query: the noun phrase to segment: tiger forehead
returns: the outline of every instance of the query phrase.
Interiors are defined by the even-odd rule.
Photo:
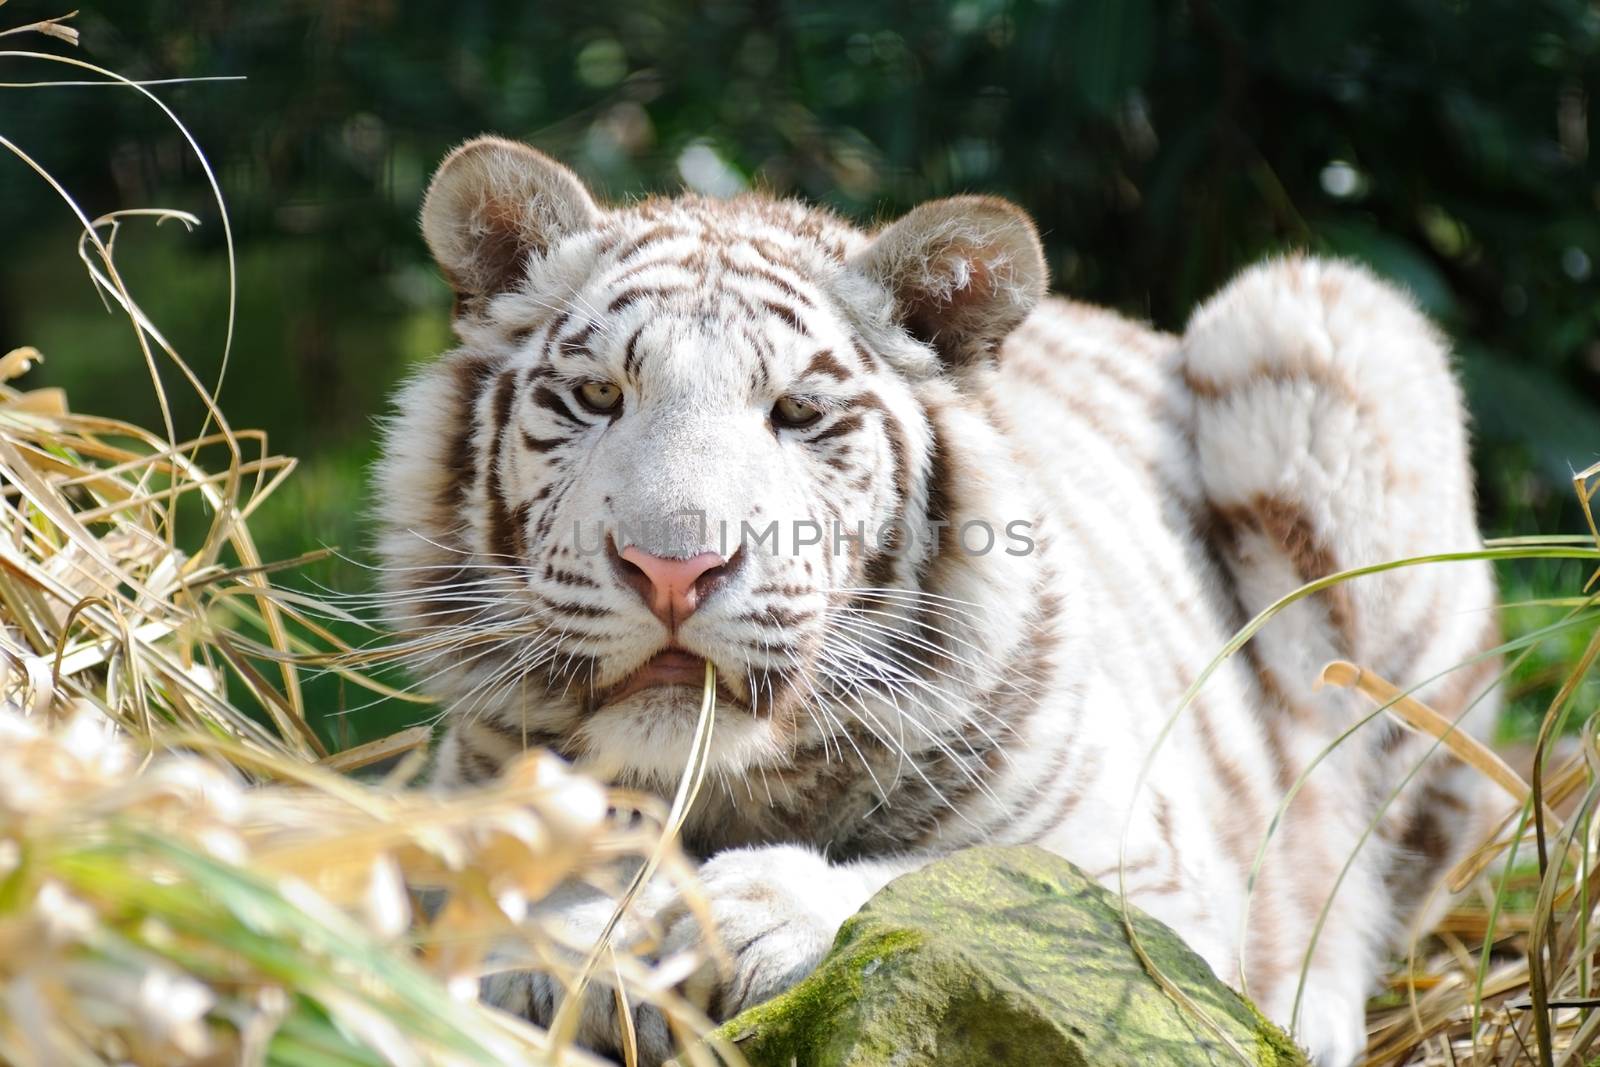
[[[686,197],[653,200],[609,213],[583,240],[588,261],[578,282],[564,299],[529,291],[501,321],[516,345],[535,340],[534,358],[604,363],[625,379],[696,374],[740,380],[761,391],[819,375],[833,388],[871,365],[848,317],[830,296],[827,282],[866,236],[827,212],[798,203],[751,196],[728,200]]]
[[[576,366],[606,367],[603,373],[633,384],[656,399],[712,399],[714,395],[759,396],[802,385],[815,394],[847,391],[865,369],[839,329],[825,323],[755,322],[725,292],[707,292],[676,306],[650,307],[635,314],[624,313],[612,322],[604,339],[593,340]]]
[[[634,208],[609,214],[594,234],[592,283],[615,290],[607,303],[615,309],[637,298],[648,282],[703,292],[714,287],[753,298],[744,313],[813,311],[821,302],[815,284],[836,272],[861,234],[834,217],[800,204],[751,196],[725,202],[693,197],[647,202]]]
[[[673,238],[689,238],[707,251],[745,246],[776,264],[807,265],[821,259],[840,263],[864,238],[860,231],[824,209],[790,200],[781,200],[753,194],[722,200],[688,194],[673,198],[650,198],[630,207],[610,213],[600,227],[598,251],[619,261],[628,259],[653,242]]]

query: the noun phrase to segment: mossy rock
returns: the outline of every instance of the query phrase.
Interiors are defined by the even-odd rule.
[[[1133,920],[1143,945],[1160,970],[1200,1008],[1212,1026],[1181,1007],[1151,979],[1128,943],[1116,897],[1057,856],[1031,847],[968,849],[894,881],[843,926],[830,954],[814,974],[790,991],[729,1021],[721,1031],[755,1067],[1153,1067],[1241,1063],[1217,1032],[1225,1032],[1249,1062],[1266,1067],[1305,1065],[1306,1058],[1285,1035],[1212,974],[1208,966],[1165,925],[1137,911]]]

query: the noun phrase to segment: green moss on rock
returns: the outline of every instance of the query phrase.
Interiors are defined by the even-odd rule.
[[[961,852],[893,882],[843,927],[831,953],[813,975],[786,994],[733,1018],[722,1030],[755,1067],[1044,1067],[1149,1067],[1239,1064],[1238,1058],[1207,1024],[1181,1008],[1152,981],[1128,944],[1116,898],[1059,857],[1033,848],[984,848]],[[1169,928],[1141,913],[1134,914],[1142,943],[1160,969],[1260,1067],[1293,1067],[1307,1062],[1290,1040],[1227,986]]]

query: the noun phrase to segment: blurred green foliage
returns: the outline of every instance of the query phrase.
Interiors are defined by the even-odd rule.
[[[216,170],[230,205],[240,257],[239,330],[223,402],[237,426],[262,426],[310,466],[262,518],[268,550],[287,556],[321,540],[359,551],[362,470],[385,395],[407,367],[448,345],[447,296],[414,231],[416,207],[430,168],[455,141],[486,129],[525,139],[564,159],[613,199],[690,184],[709,191],[751,186],[822,201],[863,222],[889,216],[929,197],[979,190],[1013,197],[1039,220],[1058,290],[1179,329],[1192,306],[1253,258],[1291,247],[1358,257],[1409,288],[1455,339],[1475,416],[1485,520],[1494,532],[1577,530],[1569,476],[1600,454],[1600,6],[1588,0],[1360,0],[1301,5],[1254,0],[831,0],[593,1],[459,0],[446,4],[384,0],[120,0],[84,9],[79,56],[139,79],[244,75],[247,80],[153,87],[190,125]],[[222,232],[196,160],[155,108],[124,88],[11,88],[0,93],[0,129],[58,176],[91,213],[156,204],[196,211],[201,230],[129,224],[118,245],[138,298],[196,366],[214,375],[225,321]],[[105,314],[75,258],[73,219],[33,173],[15,162],[0,168],[0,346],[34,343],[50,358],[37,380],[68,385],[76,408],[155,421],[156,407],[124,322]],[[4,58],[5,82],[82,76],[37,60]],[[66,4],[13,0],[7,25],[63,13]],[[347,587],[364,579],[348,564],[319,572]],[[12,47],[67,52],[58,42],[8,37]]]

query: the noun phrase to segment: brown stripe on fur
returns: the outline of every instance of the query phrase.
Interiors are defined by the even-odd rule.
[[[647,229],[617,251],[613,258],[616,263],[621,264],[646,247],[657,242],[686,235],[685,231],[679,228],[665,225],[656,225]]]
[[[1089,344],[1067,347],[1058,336],[1041,333],[1036,337],[1030,337],[1031,344],[1025,347],[1018,346],[1017,355],[1021,357],[1015,364],[1009,350],[1005,355],[1008,366],[1016,365],[1021,370],[1038,370],[1035,359],[1042,363],[1048,360],[1050,366],[1092,364],[1094,377],[1097,381],[1112,385],[1124,393],[1148,404],[1156,403],[1159,395],[1159,382],[1150,377],[1137,378],[1125,361],[1108,357],[1096,347]],[[1132,336],[1144,337],[1143,327],[1133,327]],[[1144,355],[1152,352],[1151,346],[1143,344]],[[1150,364],[1133,364],[1141,368],[1148,368]]]
[[[892,481],[897,497],[897,508],[904,508],[911,495],[911,474],[909,460],[909,449],[904,426],[875,392],[867,390],[848,398],[844,403],[851,408],[878,412],[881,416],[885,433],[888,440],[893,464]]]
[[[758,305],[767,312],[780,318],[795,332],[805,336],[810,336],[810,332],[799,313],[796,309],[780,302],[771,300],[761,300]]]
[[[689,273],[693,268],[690,257],[661,257],[663,258],[648,259],[628,267],[606,279],[606,284],[613,287],[632,282],[644,274],[664,269],[671,269]]]
[[[1061,824],[1081,802],[1091,784],[1100,776],[1103,764],[1103,752],[1095,749],[1077,768],[1073,783],[1052,808],[1049,817],[1033,835],[1039,836]]]
[[[1155,457],[1150,454],[1149,448],[1137,441],[1118,425],[1109,420],[1101,402],[1091,394],[1087,395],[1064,384],[1048,369],[1037,364],[1024,362],[1017,369],[1019,375],[1046,390],[1065,407],[1078,421],[1111,446],[1122,456],[1134,462],[1147,474],[1153,469]]]
[[[1182,368],[1183,382],[1195,396],[1206,401],[1215,402],[1243,389],[1263,384],[1284,385],[1311,385],[1340,398],[1357,407],[1366,406],[1359,387],[1334,363],[1313,363],[1289,365],[1270,358],[1224,380],[1198,374],[1192,365],[1185,361]]]
[[[805,439],[811,444],[817,444],[852,433],[859,429],[862,424],[862,418],[860,414],[851,414],[840,418],[826,428]]]
[[[1227,794],[1234,800],[1243,817],[1225,820],[1216,828],[1222,843],[1242,869],[1248,869],[1253,862],[1260,830],[1266,826],[1266,816],[1245,775],[1235,762],[1233,754],[1224,749],[1217,737],[1209,705],[1202,694],[1196,694],[1187,710],[1205,755],[1207,764]],[[1188,692],[1195,679],[1184,667],[1174,667],[1180,692]]]
[[[722,266],[731,273],[757,278],[768,283],[789,298],[812,311],[818,310],[816,303],[797,286],[784,278],[773,269],[753,264],[742,264],[735,262],[725,250],[719,250],[719,259]]]
[[[930,435],[924,506],[920,531],[913,535],[920,537],[932,533],[931,542],[919,556],[913,568],[913,581],[916,587],[925,590],[936,590],[944,587],[943,570],[954,565],[959,551],[958,532],[952,523],[962,510],[956,496],[957,479],[955,469],[957,459],[947,447],[948,437],[940,423],[940,408],[924,404]],[[914,613],[919,636],[930,648],[924,650],[935,668],[943,670],[949,668],[951,656],[939,634],[934,609],[928,604],[920,602]]]
[[[1309,517],[1299,502],[1269,494],[1258,494],[1245,503],[1215,506],[1216,519],[1224,527],[1249,530],[1267,538],[1286,554],[1303,585],[1340,571],[1339,561],[1332,550],[1317,534]],[[1348,588],[1340,583],[1317,594],[1340,641],[1342,650],[1352,656],[1357,655],[1355,615]]]
[[[852,338],[852,350],[860,364],[860,368],[863,372],[870,373],[881,366],[882,362],[875,352],[857,338]]]
[[[814,374],[825,374],[841,382],[849,380],[852,376],[850,372],[834,355],[832,350],[824,349],[813,355],[802,373],[802,377]]]
[[[974,706],[987,710],[1009,730],[1020,733],[1024,723],[1037,713],[1057,682],[1058,672],[1054,658],[1062,639],[1057,624],[1066,606],[1055,591],[1056,573],[1044,565],[1030,596],[1031,604],[1022,623],[1026,636],[999,670],[1000,683],[989,692],[975,697]],[[1069,722],[1059,724],[1063,741],[1051,758],[1049,768],[1037,775],[1028,792],[1012,806],[1017,817],[1037,816],[1036,808],[1057,785],[1059,778],[1078,751],[1079,734]],[[1026,841],[1055,828],[1082,796],[1082,786],[1069,789],[1058,801],[1048,819],[1017,838]],[[1081,709],[1081,703],[1066,704]]]
[[[1472,807],[1456,795],[1448,782],[1433,781],[1428,783],[1408,806],[1397,825],[1385,825],[1379,829],[1403,852],[1401,859],[1385,872],[1385,886],[1396,903],[1401,921],[1409,925],[1413,915],[1444,878],[1453,864],[1472,842],[1468,836],[1472,828]],[[1459,769],[1442,763],[1435,765],[1435,776],[1455,777],[1449,772]]]
[[[1027,843],[1056,828],[1082,797],[1086,789],[1089,776],[1082,773],[1075,775],[1045,816],[1041,819],[1041,805],[1062,782],[1062,776],[1078,753],[1082,735],[1075,730],[1063,730],[1043,772],[1035,775],[1026,792],[1007,804],[1017,821],[1006,827],[1005,840]]]
[[[768,238],[754,234],[740,235],[737,243],[745,245],[753,249],[764,259],[772,263],[782,263],[791,259],[789,250]]]
[[[1440,868],[1442,862],[1452,849],[1452,836],[1445,831],[1437,806],[1447,799],[1455,799],[1442,794],[1433,798],[1436,803],[1430,804],[1424,799],[1411,819],[1401,840],[1402,847],[1426,860],[1425,866],[1435,878],[1442,877],[1444,873]]]
[[[1170,804],[1164,794],[1156,793],[1154,797],[1155,809],[1155,817],[1159,834],[1170,855],[1176,855],[1176,842],[1173,835],[1172,814]]]
[[[1297,704],[1282,687],[1274,671],[1262,661],[1256,643],[1252,641],[1246,644],[1241,651],[1246,660],[1251,664],[1260,693],[1269,704],[1289,712],[1295,718],[1305,721],[1314,712]],[[1269,714],[1264,724],[1263,737],[1273,761],[1275,783],[1280,792],[1285,792],[1292,787],[1297,773],[1291,762],[1282,734],[1284,726],[1279,717]]]
[[[1038,712],[1055,679],[1054,653],[1061,639],[1055,623],[1061,616],[1063,604],[1052,590],[1056,579],[1050,568],[1043,565],[1021,609],[1023,638],[1009,653],[997,673],[998,683],[987,692],[974,695],[970,704],[978,716],[964,724],[959,739],[973,760],[964,759],[949,769],[958,777],[943,790],[949,811],[941,815],[941,823],[953,832],[952,816],[964,803],[994,780],[1004,766],[1006,742],[1014,740],[1022,724]],[[917,615],[920,642],[916,651],[919,659],[934,658],[933,668],[943,670],[939,654],[924,646],[943,649],[925,608],[919,607]],[[1059,768],[1036,779],[1034,795],[1013,810],[1019,813],[1039,802],[1048,788],[1055,783]],[[945,753],[933,766],[952,763],[951,757]],[[1058,755],[1065,761],[1067,746]]]
[[[771,378],[771,374],[768,367],[768,357],[766,353],[758,351],[754,369],[750,376],[750,390],[752,394],[757,395],[765,394],[769,389]]]
[[[1225,534],[1213,509],[1183,491],[1183,487],[1173,484],[1159,466],[1155,472],[1162,497],[1182,518],[1182,524],[1193,539],[1197,565],[1204,568],[1206,583],[1213,592],[1210,605],[1217,611],[1219,627],[1225,632],[1235,633],[1248,622],[1248,616],[1222,551]]]

